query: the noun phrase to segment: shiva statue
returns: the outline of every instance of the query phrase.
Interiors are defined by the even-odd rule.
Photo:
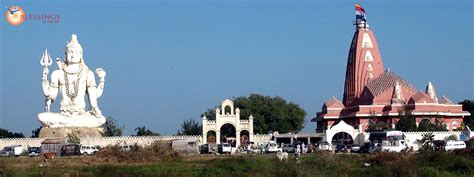
[[[42,87],[45,98],[45,112],[38,114],[38,119],[42,126],[48,128],[76,127],[97,128],[104,124],[106,121],[99,108],[98,103],[98,98],[102,95],[104,88],[106,72],[101,68],[97,68],[95,71],[99,79],[99,84],[96,86],[95,74],[86,66],[83,56],[83,50],[77,39],[77,35],[73,34],[65,49],[65,61],[59,58],[55,60],[59,68],[51,73],[51,81],[48,80],[49,67],[53,63],[46,48],[40,63],[43,67],[42,80]],[[59,113],[50,112],[50,105],[58,98],[58,92],[61,96]],[[88,101],[88,106],[90,110],[86,110],[86,97]]]

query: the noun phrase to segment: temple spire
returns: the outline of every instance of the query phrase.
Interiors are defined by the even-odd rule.
[[[430,82],[428,82],[428,85],[426,87],[425,93],[428,94],[435,103],[438,103],[438,98],[437,98],[435,90],[433,84]]]
[[[391,103],[394,104],[400,104],[404,102],[404,98],[403,97],[401,88],[399,82],[397,81],[394,86],[394,89],[393,90]]]
[[[355,6],[356,18],[356,25],[357,29],[354,34],[350,47],[346,71],[344,94],[343,99],[343,103],[346,107],[355,104],[358,100],[364,88],[369,81],[376,78],[384,73],[384,69],[381,56],[375,36],[372,31],[368,28],[367,21],[365,14],[365,11],[357,2]]]

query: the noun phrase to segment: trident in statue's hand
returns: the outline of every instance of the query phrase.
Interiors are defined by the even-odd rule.
[[[45,92],[46,97],[45,102],[45,108],[46,112],[50,112],[50,106],[52,102],[52,100],[53,99],[49,98],[49,94],[47,90],[49,90],[49,86],[48,77],[49,70],[48,67],[52,65],[52,60],[46,48],[44,52],[40,61],[40,63],[43,67],[42,80],[43,89]]]
[[[43,67],[43,80],[46,80],[47,78],[47,74],[48,76],[49,71],[48,67],[51,66],[52,62],[52,60],[47,50],[48,49],[46,49],[40,61],[40,63]]]

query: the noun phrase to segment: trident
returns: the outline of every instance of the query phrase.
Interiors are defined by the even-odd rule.
[[[52,60],[47,50],[47,47],[40,61],[40,63],[43,67],[47,68],[47,67],[51,66],[52,62]]]
[[[47,84],[47,85],[48,89],[49,88],[49,83],[48,85],[47,79],[47,75],[49,71],[48,67],[52,65],[52,60],[47,50],[46,48],[44,52],[40,61],[40,64],[44,67],[43,70],[43,81],[46,81],[46,82],[43,82],[43,88],[44,90],[45,86],[44,84]],[[45,103],[45,110],[46,112],[50,112],[50,106],[52,102],[53,101],[49,98],[46,98]]]

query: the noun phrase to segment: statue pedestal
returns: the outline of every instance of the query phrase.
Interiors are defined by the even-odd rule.
[[[78,136],[81,137],[102,137],[102,132],[103,132],[102,128],[81,127],[64,127],[58,128],[42,127],[39,133],[39,138],[62,138],[67,137],[68,132],[69,133],[78,132]]]

